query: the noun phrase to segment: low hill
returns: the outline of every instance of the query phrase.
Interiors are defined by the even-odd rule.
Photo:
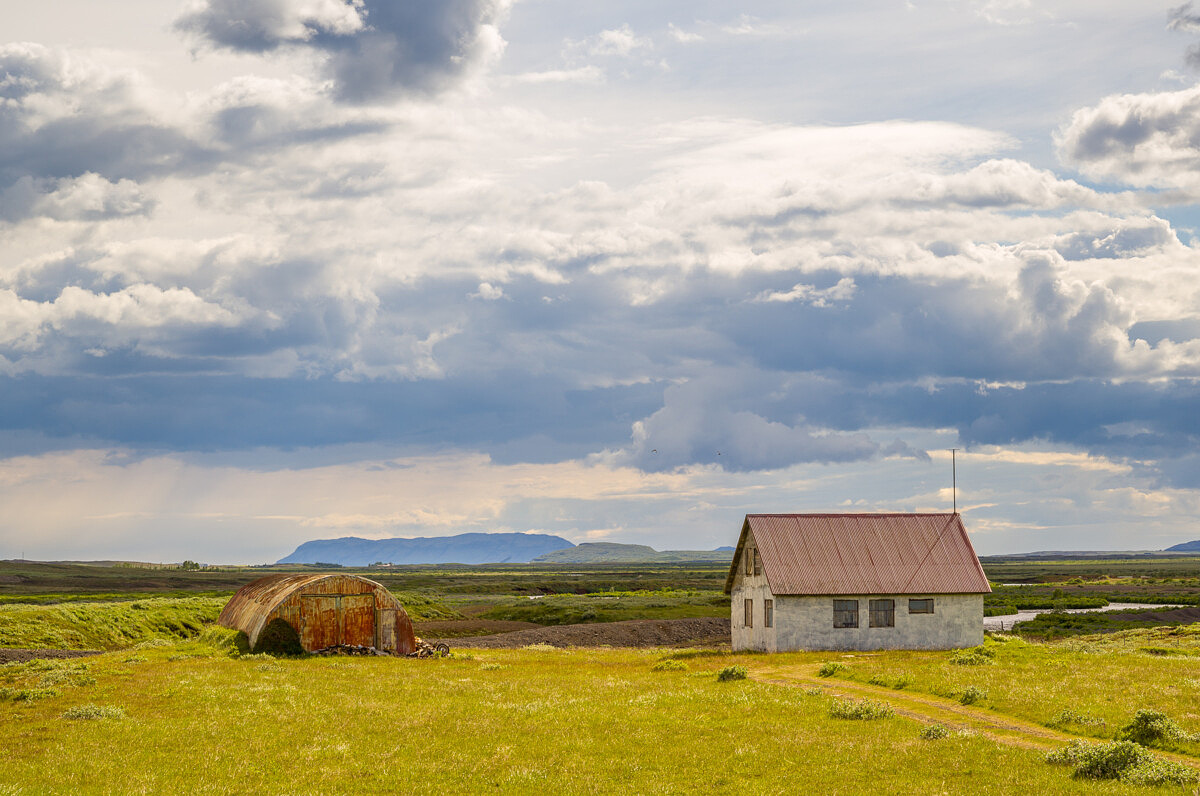
[[[582,543],[576,546],[547,553],[533,559],[531,563],[662,563],[685,562],[728,562],[732,559],[729,551],[657,551],[647,545],[611,543]]]
[[[449,563],[472,564],[501,563],[525,563],[541,555],[573,546],[568,540],[553,535],[524,533],[468,533],[445,537],[367,539],[352,537],[309,541],[302,544],[291,554],[279,560],[278,564],[300,564],[329,563],[347,566],[368,566],[377,562],[400,564],[438,564]]]
[[[1166,548],[1166,551],[1171,552],[1200,552],[1200,540],[1191,541],[1182,543]]]

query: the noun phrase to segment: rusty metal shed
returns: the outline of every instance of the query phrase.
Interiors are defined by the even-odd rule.
[[[257,649],[265,628],[281,621],[294,630],[303,649],[311,651],[342,644],[377,648],[398,655],[406,655],[417,648],[411,621],[403,607],[385,587],[374,581],[359,576],[340,574],[282,574],[263,577],[243,586],[223,609],[217,621],[221,626],[246,632],[251,649]]]

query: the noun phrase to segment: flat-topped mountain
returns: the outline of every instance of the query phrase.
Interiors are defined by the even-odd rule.
[[[449,563],[472,564],[499,563],[524,563],[544,554],[575,546],[569,541],[558,536],[530,533],[466,533],[453,536],[408,538],[368,539],[353,537],[309,541],[302,544],[291,554],[279,560],[279,564],[295,563],[300,564],[328,563],[346,566],[368,566],[377,562],[397,564],[436,564]]]
[[[1166,551],[1171,552],[1200,552],[1200,540],[1194,540],[1192,541],[1182,543],[1166,548]]]

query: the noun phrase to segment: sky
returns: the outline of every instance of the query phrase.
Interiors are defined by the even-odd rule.
[[[733,545],[746,512],[950,511],[955,501],[980,555],[1047,550],[1157,549],[1200,537],[1200,8],[1174,2],[943,0],[790,3],[340,0],[52,0],[5,9],[0,79],[0,558],[268,563],[309,539],[523,531],[676,550]]]

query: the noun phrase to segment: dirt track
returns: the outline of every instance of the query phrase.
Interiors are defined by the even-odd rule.
[[[0,664],[16,662],[24,662],[38,658],[70,658],[91,656],[101,654],[102,651],[94,650],[31,649],[18,649],[0,648]]]
[[[617,622],[541,627],[487,636],[445,639],[453,647],[506,648],[518,648],[535,644],[547,644],[558,647],[584,646],[647,647],[697,646],[710,647],[728,646],[730,642],[730,620],[726,618],[689,618],[669,620],[634,620]]]

